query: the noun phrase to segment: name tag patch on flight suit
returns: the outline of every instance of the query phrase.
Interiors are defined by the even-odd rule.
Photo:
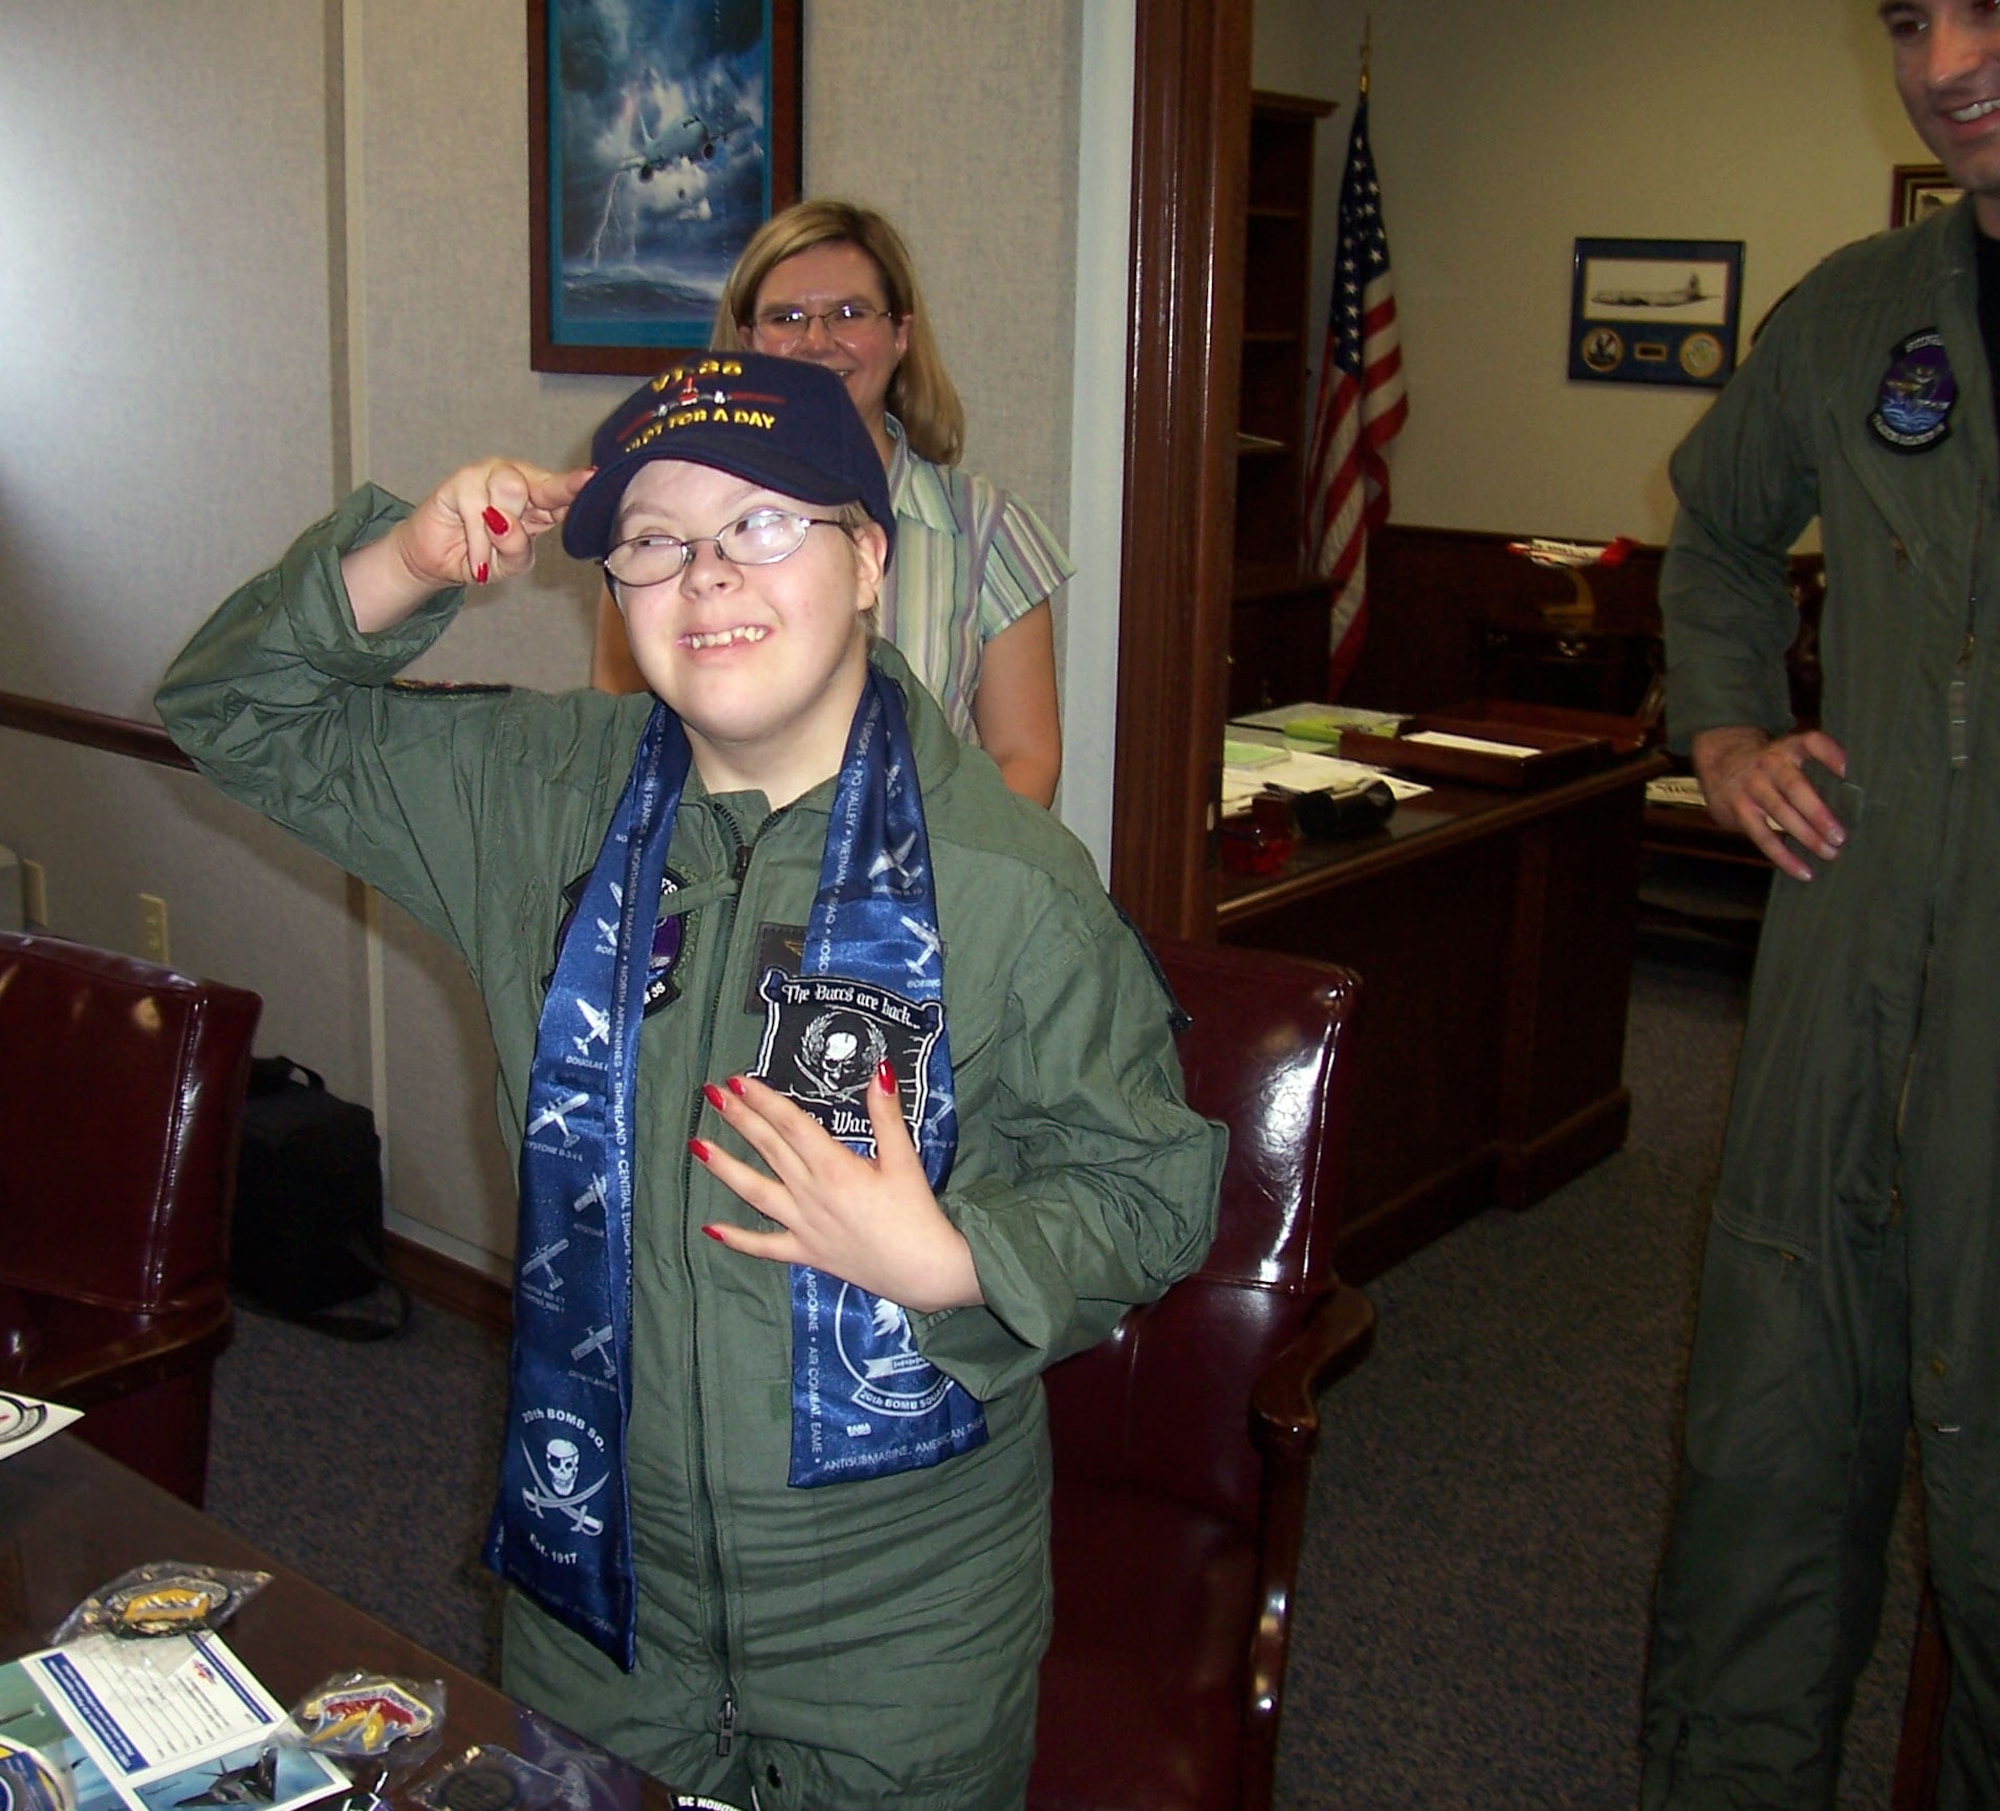
[[[803,924],[793,925],[765,922],[759,925],[754,969],[746,985],[743,1007],[744,1012],[754,1018],[765,1016],[766,1007],[761,988],[766,976],[774,967],[789,976],[797,974],[802,963],[807,931]]]
[[[1940,332],[1929,327],[1904,339],[1894,348],[1867,425],[1880,443],[1898,453],[1917,453],[1929,450],[1950,436],[1950,417],[1957,398],[1956,382]]]

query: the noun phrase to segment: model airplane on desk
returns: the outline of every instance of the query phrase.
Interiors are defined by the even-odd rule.
[[[1577,568],[1596,566],[1612,567],[1623,563],[1635,544],[1628,537],[1620,536],[1607,543],[1591,544],[1541,538],[1506,543],[1506,550],[1543,566]]]

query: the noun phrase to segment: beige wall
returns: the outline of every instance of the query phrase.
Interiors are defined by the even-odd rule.
[[[58,7],[0,0],[0,686],[124,715],[142,714],[158,671],[215,600],[332,501],[346,455],[408,492],[490,446],[573,457],[623,380],[540,376],[527,370],[525,53],[515,9],[455,0],[72,0]],[[1699,394],[1570,384],[1564,376],[1570,246],[1577,235],[1744,238],[1749,319],[1827,249],[1881,224],[1892,164],[1921,157],[1896,107],[1866,0],[1713,0],[1498,9],[1464,0],[1410,0],[1377,12],[1373,122],[1395,258],[1414,414],[1394,454],[1395,515],[1408,521],[1589,536],[1666,531],[1665,455],[1704,404]],[[1116,308],[1076,311],[1079,230],[1104,240],[1123,202],[1078,209],[1116,157],[1124,95],[1090,91],[1090,71],[1119,68],[1130,0],[950,0],[861,0],[807,0],[807,181],[886,206],[909,232],[972,418],[972,457],[1066,529],[1114,486],[1115,452],[1095,442],[1099,472],[1071,468],[1093,425],[1117,413]],[[0,732],[0,841],[45,864],[58,931],[136,950],[140,891],[168,899],[176,961],[256,987],[268,1000],[262,1048],[297,1055],[385,1115],[393,1208],[405,1230],[476,1261],[510,1246],[510,1162],[492,1129],[490,1059],[476,1001],[452,962],[390,907],[366,907],[343,876],[189,779]],[[427,665],[434,672],[563,686],[584,671],[589,580],[558,563],[480,604]],[[1257,81],[1335,98],[1321,200],[1330,220],[1352,95],[1362,0],[1258,0]],[[1073,733],[1093,737],[1080,815],[1107,822],[1112,677],[1101,641],[1066,700]],[[1113,554],[1075,584],[1071,628],[1109,629]],[[1072,410],[1073,371],[1096,372],[1094,407]]]
[[[1894,164],[1929,161],[1896,102],[1873,0],[1678,0],[1669,8],[1612,0],[1589,6],[1493,6],[1471,0],[1408,0],[1375,8],[1371,138],[1384,191],[1412,416],[1391,457],[1393,518],[1412,523],[1573,536],[1663,538],[1672,518],[1665,459],[1707,404],[1702,391],[1568,381],[1566,351],[1572,246],[1577,237],[1739,239],[1745,242],[1743,332],[1827,251],[1885,226]],[[1366,5],[1360,0],[1257,0],[1256,80],[1263,86],[1319,92],[1342,103],[1322,132],[1346,146]],[[1322,197],[1328,242],[1338,181],[1337,160]]]
[[[58,8],[0,0],[0,688],[143,717],[159,671],[216,600],[330,505],[352,466],[409,496],[489,449],[568,461],[631,379],[542,376],[528,370],[526,52],[520,9],[475,0],[71,0]],[[138,893],[168,900],[174,961],[254,987],[267,999],[261,1047],[311,1062],[339,1091],[374,1103],[386,1131],[392,1223],[451,1254],[491,1265],[512,1247],[512,1163],[493,1128],[491,1059],[478,1003],[456,963],[401,915],[191,778],[0,731],[0,841],[46,867],[53,929],[116,948],[139,949]],[[953,0],[950,31],[918,0],[808,0],[805,181],[876,201],[909,231],[972,422],[971,457],[1064,528],[1068,518],[1083,0]],[[586,672],[590,575],[553,558],[538,575],[481,601],[424,664],[430,674],[564,687]]]
[[[326,15],[320,0],[185,0],[169,10],[149,0],[84,0],[68,7],[0,3],[0,686],[123,716],[145,716],[164,661],[223,591],[281,547],[290,528],[324,511],[333,492],[326,166]],[[0,840],[45,865],[53,927],[81,940],[138,951],[140,891],[168,900],[173,957],[186,968],[237,980],[265,995],[261,1048],[296,1053],[350,1092],[369,1087],[364,954],[348,880],[190,777],[13,733],[0,735]]]

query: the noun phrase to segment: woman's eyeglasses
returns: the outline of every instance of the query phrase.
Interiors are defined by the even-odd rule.
[[[877,322],[892,319],[891,311],[864,303],[848,301],[822,312],[808,312],[799,308],[771,308],[756,314],[751,324],[756,333],[769,344],[787,348],[806,338],[815,323],[820,324],[831,338],[842,340],[865,336]]]

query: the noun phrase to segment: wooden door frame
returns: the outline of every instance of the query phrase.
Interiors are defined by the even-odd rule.
[[[1112,841],[1112,892],[1144,930],[1199,940],[1214,939],[1215,869],[1210,815],[1217,792],[1227,687],[1247,159],[1250,113],[1251,8],[1244,0],[1137,0],[1127,421]]]

